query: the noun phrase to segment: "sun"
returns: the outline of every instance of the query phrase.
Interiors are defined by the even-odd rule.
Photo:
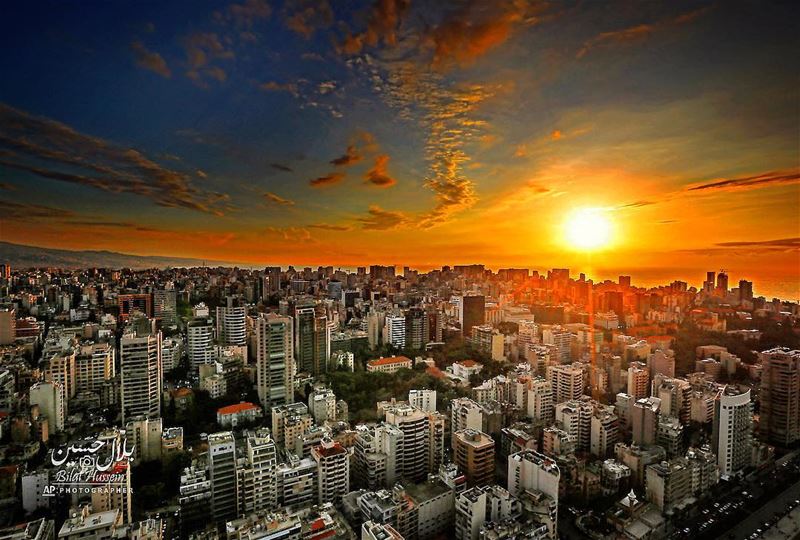
[[[585,251],[598,250],[608,245],[611,240],[612,224],[606,213],[602,209],[590,208],[584,208],[572,212],[565,221],[565,238],[568,245],[575,249]]]

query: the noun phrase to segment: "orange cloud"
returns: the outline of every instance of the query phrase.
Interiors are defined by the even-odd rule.
[[[409,224],[410,218],[402,212],[385,210],[375,204],[369,207],[367,216],[357,218],[356,221],[360,222],[362,229],[367,230],[388,230],[397,228]]]
[[[390,158],[387,154],[377,155],[375,159],[374,165],[365,175],[365,182],[380,187],[389,187],[396,184],[396,180],[390,176],[387,169]]]

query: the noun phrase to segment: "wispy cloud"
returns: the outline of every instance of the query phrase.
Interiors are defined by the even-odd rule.
[[[160,206],[183,208],[220,215],[233,208],[227,194],[200,189],[193,184],[191,173],[178,171],[165,167],[132,148],[123,147],[102,139],[81,133],[64,124],[47,118],[37,117],[0,103],[0,150],[5,155],[0,161],[0,166],[48,179],[86,186],[112,193],[129,193],[148,198]]]
[[[280,171],[287,172],[293,172],[292,168],[284,164],[278,163],[271,163],[270,166],[275,169]]]
[[[30,203],[21,203],[0,200],[0,219],[23,220],[31,219],[62,220],[69,219],[75,216],[75,212],[65,209]]]
[[[170,78],[172,73],[165,60],[159,53],[148,50],[141,41],[135,41],[131,43],[131,48],[137,66],[144,69],[154,72],[166,78]]]
[[[340,182],[344,179],[345,175],[344,173],[332,172],[328,174],[311,180],[309,182],[312,187],[323,187],[332,185]]]
[[[287,206],[294,206],[296,202],[282,197],[274,193],[270,192],[264,192],[264,197],[268,202],[280,205]]]
[[[721,190],[725,191],[742,190],[789,184],[800,182],[800,173],[796,170],[777,170],[751,176],[723,179],[695,183],[686,188],[689,191],[694,191]]]
[[[610,47],[616,45],[622,45],[639,42],[648,38],[655,33],[674,27],[690,23],[709,11],[711,7],[705,7],[673,17],[664,19],[651,23],[644,23],[616,30],[601,33],[586,41],[576,54],[576,58],[582,58],[594,49]]]
[[[352,227],[345,225],[337,225],[321,223],[314,224],[308,225],[309,228],[313,228],[318,229],[332,231],[348,231],[352,230]]]
[[[736,248],[740,247],[755,248],[781,248],[800,249],[800,237],[795,237],[791,238],[762,241],[733,241],[716,243],[715,246]]]

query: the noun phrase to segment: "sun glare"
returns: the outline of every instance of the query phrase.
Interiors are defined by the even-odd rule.
[[[565,223],[565,233],[566,241],[572,248],[585,251],[597,250],[604,247],[611,241],[611,222],[601,209],[584,208],[576,211],[569,215]]]

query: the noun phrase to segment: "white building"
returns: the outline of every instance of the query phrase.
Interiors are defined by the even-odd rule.
[[[409,391],[408,401],[411,406],[427,412],[435,412],[437,408],[437,394],[436,390],[426,389],[417,390],[416,388]]]
[[[64,394],[61,384],[55,381],[49,382],[39,382],[30,387],[29,392],[29,401],[31,405],[38,405],[41,413],[47,417],[50,430],[54,433],[60,432],[64,429],[64,425],[66,414],[66,409],[64,401]]]
[[[752,452],[752,413],[753,409],[750,397],[750,390],[728,384],[715,400],[715,414],[713,426],[712,447],[717,456],[717,461],[721,475],[731,475],[735,474],[750,464]]]

